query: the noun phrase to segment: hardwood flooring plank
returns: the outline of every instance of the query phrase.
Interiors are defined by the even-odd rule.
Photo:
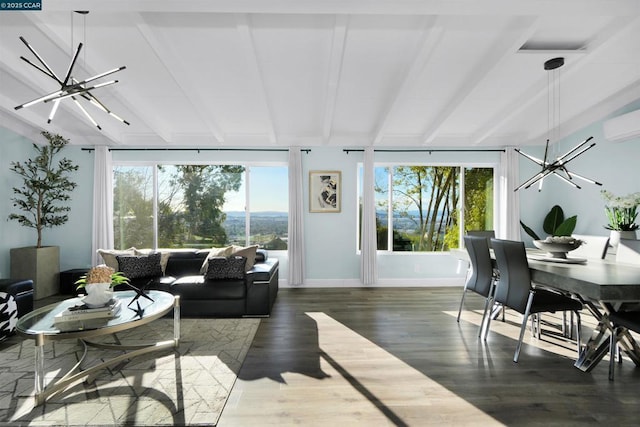
[[[517,365],[512,360],[519,328],[519,315],[507,311],[507,322],[494,321],[486,343],[476,338],[484,300],[471,293],[467,295],[461,323],[455,322],[462,289],[444,288],[387,288],[281,289],[271,317],[262,321],[219,422],[221,427],[269,425],[421,426],[426,425],[555,425],[562,426],[595,424],[636,425],[640,410],[640,370],[627,358],[617,370],[615,383],[608,382],[608,364],[606,359],[589,374],[572,367],[576,353],[575,344],[546,334],[538,340],[528,333]],[[588,337],[595,322],[585,311],[583,315],[583,337]],[[560,317],[550,316],[545,322],[559,323]]]

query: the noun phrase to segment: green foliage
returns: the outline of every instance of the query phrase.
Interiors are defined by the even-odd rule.
[[[129,279],[121,272],[114,272],[111,276],[111,282],[110,287],[114,287],[118,285],[125,284],[129,284]],[[77,285],[76,289],[78,290],[86,286],[86,280],[87,276],[83,275],[74,283]]]
[[[166,179],[161,186],[158,204],[158,247],[207,247],[223,245],[229,243],[227,234],[224,228],[226,215],[222,210],[227,192],[239,191],[245,167],[236,165],[178,165],[174,166],[158,166],[159,172]],[[153,223],[152,168],[148,167],[116,170],[114,194],[114,230],[118,248],[153,247]]]
[[[47,139],[47,145],[32,144],[38,155],[23,162],[11,162],[10,170],[22,177],[23,187],[13,187],[13,206],[23,212],[22,214],[11,213],[8,219],[17,221],[23,226],[36,229],[37,235],[36,247],[42,247],[42,232],[45,227],[50,228],[64,224],[68,221],[68,214],[70,207],[64,204],[71,199],[70,194],[77,184],[69,179],[69,175],[79,168],[68,159],[64,158],[55,163],[56,156],[62,151],[69,141],[61,136],[44,131],[40,133]]]
[[[549,236],[571,236],[571,235],[575,229],[577,221],[577,216],[573,216],[565,219],[563,210],[559,205],[554,205],[544,219],[543,224],[543,229]],[[519,222],[527,234],[535,240],[541,240],[539,236],[534,231],[534,230],[527,226],[521,221]]]

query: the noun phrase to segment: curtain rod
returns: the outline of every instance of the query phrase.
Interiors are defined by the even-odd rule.
[[[505,152],[505,149],[374,149],[374,152],[427,152],[430,154],[434,152]],[[343,153],[344,152],[348,154],[351,152],[364,152],[364,149],[343,149]]]
[[[275,149],[243,148],[109,148],[109,151],[195,151],[199,152],[204,151],[254,151],[277,152],[286,152],[290,149]],[[82,148],[81,151],[87,151],[91,152],[95,150],[95,148]],[[308,154],[312,149],[302,149],[300,150]]]

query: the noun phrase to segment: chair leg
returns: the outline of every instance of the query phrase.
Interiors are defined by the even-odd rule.
[[[491,316],[491,312],[489,311],[489,307],[493,305],[493,300],[491,296],[487,296],[485,300],[485,304],[482,318],[480,327],[478,331],[478,338],[480,338],[482,334],[483,328],[488,314],[489,319]]]
[[[528,318],[530,314],[530,310],[533,301],[534,293],[530,291],[525,312],[523,315],[523,319],[522,323],[518,342],[514,356],[513,360],[516,364],[518,361],[523,339],[527,324]]]
[[[459,311],[457,317],[457,321],[459,324],[461,313],[461,311],[463,306],[467,288],[467,285],[465,284],[462,295],[460,304]]]
[[[617,337],[617,329],[613,326],[610,336],[610,350],[609,373],[609,380],[612,381],[614,380],[615,362],[616,357]]]
[[[573,319],[573,314],[575,313],[576,319],[576,337],[577,345],[578,357],[580,357],[580,353],[582,348],[581,345],[581,317],[579,311],[575,311],[575,312],[571,312],[571,319]],[[571,330],[573,327],[573,320],[571,323]]]

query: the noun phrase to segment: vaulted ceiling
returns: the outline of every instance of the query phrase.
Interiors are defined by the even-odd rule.
[[[492,147],[507,145],[543,144],[556,123],[559,138],[640,98],[640,2],[636,0],[484,0],[435,1],[385,0],[218,0],[202,1],[130,0],[126,1],[44,0],[42,12],[0,12],[0,126],[50,130],[68,136],[75,145],[216,147],[220,146],[265,147],[273,146]],[[57,83],[19,58],[23,56],[37,64],[37,60],[18,37],[23,36],[57,74],[65,76],[78,42],[85,44],[72,73],[77,81],[123,65],[127,68],[99,81],[117,78],[119,83],[92,91],[104,105],[132,124],[127,126],[86,103],[86,108],[103,129],[96,129],[70,99],[63,100],[51,124],[47,124],[52,102],[14,110],[19,105],[61,88]],[[559,97],[549,102],[550,72],[543,69],[545,60],[564,56],[566,64],[559,69]],[[88,15],[76,14],[74,10],[90,10]],[[559,114],[548,117],[552,106]]]

